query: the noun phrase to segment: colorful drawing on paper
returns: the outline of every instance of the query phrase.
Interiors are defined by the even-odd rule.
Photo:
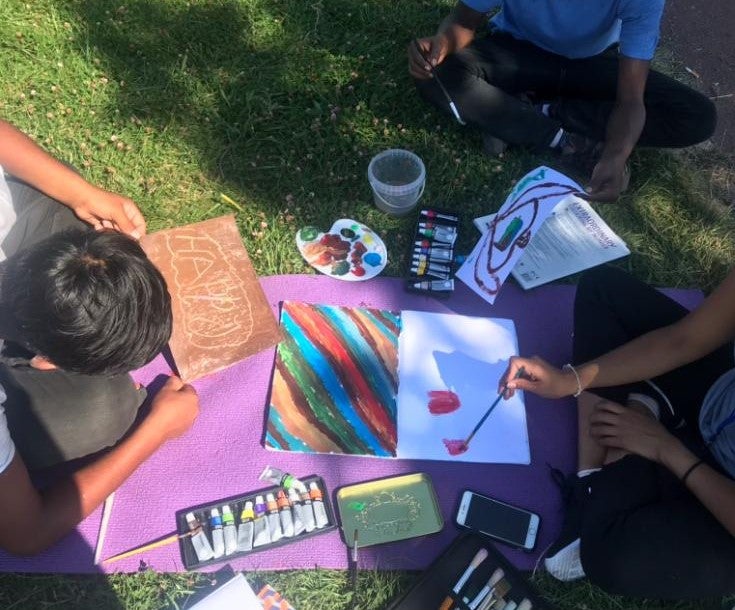
[[[536,232],[558,204],[567,197],[581,192],[582,188],[576,182],[548,167],[538,167],[518,182],[473,250],[456,275],[483,298],[492,304],[506,279]]]
[[[410,311],[402,311],[399,343],[398,440],[397,456],[406,459],[429,459],[473,462],[526,464],[530,462],[530,454],[525,409],[522,393],[517,393],[510,399],[501,401],[469,445],[464,442],[497,395],[497,384],[506,369],[509,358],[518,353],[514,322],[510,320]]]
[[[366,280],[376,276],[384,269],[387,263],[387,250],[381,238],[367,226],[351,219],[338,219],[328,232],[324,233],[312,226],[303,227],[296,235],[297,246],[304,259],[317,270],[334,278],[347,281],[357,281]]]
[[[401,326],[400,314],[384,310],[284,302],[281,314],[281,323],[285,337],[278,347],[273,376],[265,442],[266,448],[313,453],[335,453],[395,457],[397,443],[396,420],[396,405],[398,357],[398,339]]]

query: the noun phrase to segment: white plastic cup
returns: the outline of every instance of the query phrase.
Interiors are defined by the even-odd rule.
[[[370,162],[368,168],[368,179],[372,189],[375,203],[380,210],[395,216],[401,216],[408,213],[413,209],[424,192],[426,172],[425,167],[420,157],[410,151],[399,149],[390,149],[377,154]]]

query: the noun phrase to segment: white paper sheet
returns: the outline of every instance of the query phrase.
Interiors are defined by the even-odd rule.
[[[470,462],[530,464],[530,453],[523,395],[519,391],[512,399],[501,401],[472,440],[467,451],[455,456],[449,455],[443,439],[465,439],[497,396],[498,383],[507,366],[508,359],[517,353],[517,339],[513,320],[495,319],[411,311],[403,311],[399,348],[398,435],[397,457],[405,459],[427,459]],[[429,409],[431,391],[450,391],[457,395],[461,406],[455,411],[444,414],[432,414]]]
[[[543,166],[531,171],[519,181],[497,213],[493,222],[456,274],[465,283],[488,303],[493,304],[505,280],[525,251],[527,245],[559,202],[570,194],[583,191],[579,184],[551,168]]]
[[[587,202],[571,194],[563,199],[556,207],[537,232],[512,271],[512,275],[524,289],[529,289],[622,257],[631,254],[625,243],[605,222]],[[486,233],[495,213],[474,219],[474,223],[481,233]]]
[[[189,609],[192,610],[262,610],[262,604],[241,572]]]

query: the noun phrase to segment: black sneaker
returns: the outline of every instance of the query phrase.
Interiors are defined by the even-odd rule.
[[[580,536],[582,512],[585,497],[588,493],[584,478],[579,478],[576,474],[565,476],[560,470],[550,467],[551,476],[561,489],[565,513],[561,533],[557,539],[547,551],[547,555],[544,561],[545,567],[550,574],[559,580],[564,581],[576,580],[585,576],[580,557]]]

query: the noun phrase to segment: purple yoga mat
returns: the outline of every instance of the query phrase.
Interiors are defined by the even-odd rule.
[[[261,445],[274,352],[272,348],[226,370],[195,382],[201,401],[201,414],[192,429],[183,437],[167,443],[117,491],[103,555],[107,557],[175,531],[175,510],[246,492],[264,486],[256,477],[267,463],[298,475],[321,474],[331,492],[342,485],[411,472],[428,472],[435,486],[445,523],[443,531],[434,535],[365,549],[360,552],[360,565],[367,568],[422,569],[432,562],[459,532],[452,519],[461,490],[469,488],[540,513],[541,525],[535,553],[526,553],[498,545],[510,560],[521,569],[533,568],[541,552],[552,543],[562,524],[560,493],[548,474],[547,463],[570,473],[575,467],[576,441],[576,418],[573,400],[548,401],[531,395],[526,396],[532,462],[530,466],[466,464],[434,461],[394,460],[351,456],[317,455],[266,451]],[[261,283],[275,313],[283,300],[395,309],[410,309],[512,319],[516,321],[520,350],[523,355],[539,354],[558,365],[570,360],[573,286],[547,286],[524,292],[512,284],[506,285],[492,307],[460,283],[450,299],[443,301],[404,292],[401,279],[381,278],[355,283],[341,282],[324,276],[296,275],[261,278]],[[75,531],[46,552],[32,559],[15,558],[0,552],[0,571],[55,573],[88,573],[101,571],[92,563],[102,509],[85,520]],[[337,530],[323,535],[229,561],[235,570],[301,569],[317,567],[346,569],[348,555]],[[137,571],[142,561],[157,572],[183,571],[177,543],[114,563],[104,571]],[[145,384],[171,371],[161,356],[133,376]],[[702,298],[698,291],[670,291],[673,296],[691,308]]]

